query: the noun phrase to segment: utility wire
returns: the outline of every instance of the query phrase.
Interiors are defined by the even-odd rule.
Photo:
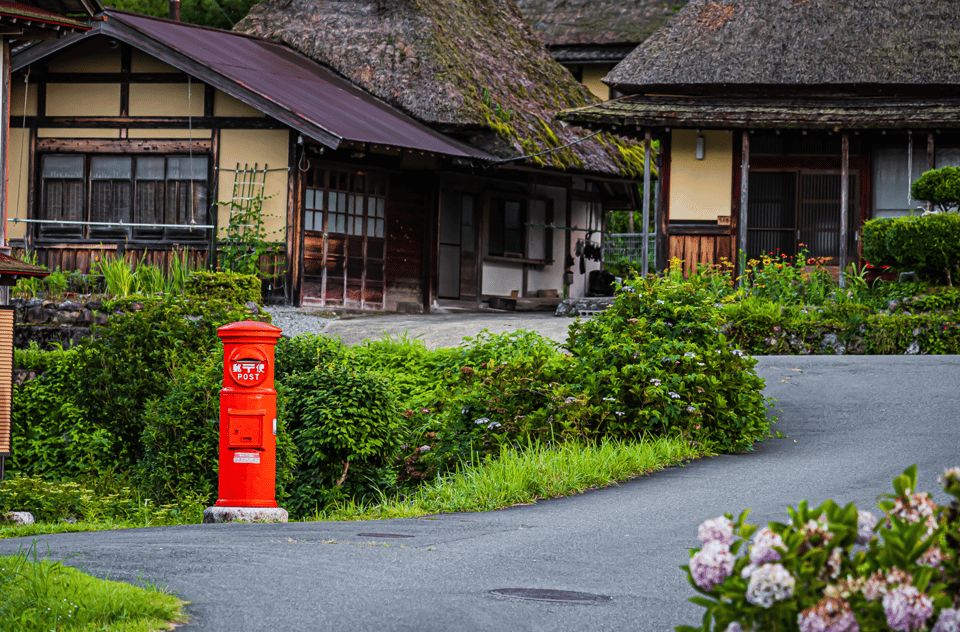
[[[600,130],[589,135],[571,142],[559,147],[549,149],[538,153],[520,156],[512,158],[502,159],[490,161],[486,164],[491,165],[496,165],[523,160],[540,156],[564,149],[571,146],[581,143],[594,137],[604,132],[606,130]]]

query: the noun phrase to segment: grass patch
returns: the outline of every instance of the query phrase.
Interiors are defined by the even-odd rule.
[[[185,603],[161,588],[142,581],[140,586],[98,579],[57,561],[39,559],[35,541],[30,549],[11,556],[0,556],[0,629],[4,632],[46,630],[110,630],[114,632],[145,632],[162,629],[172,629],[173,624],[186,621],[182,608]]]
[[[146,524],[141,521],[91,521],[79,520],[75,522],[58,521],[54,522],[37,522],[33,524],[25,525],[8,524],[0,526],[0,539],[26,537],[48,534],[141,528],[157,525]],[[181,522],[170,524],[195,524],[199,520],[185,520]]]
[[[538,500],[581,493],[588,489],[608,486],[696,458],[712,455],[709,451],[681,437],[659,437],[637,441],[608,440],[596,444],[566,443],[559,446],[534,445],[523,451],[504,449],[498,459],[488,459],[477,466],[464,467],[423,486],[407,497],[384,498],[372,503],[348,501],[317,512],[312,520],[358,520],[414,517],[436,513],[487,511],[520,504],[532,504]]]

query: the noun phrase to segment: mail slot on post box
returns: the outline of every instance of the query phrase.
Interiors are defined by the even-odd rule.
[[[217,507],[278,507],[275,498],[276,447],[276,392],[274,388],[274,347],[282,331],[278,328],[262,322],[245,321],[226,325],[218,329],[218,335],[224,342],[224,376],[220,407],[219,477]]]

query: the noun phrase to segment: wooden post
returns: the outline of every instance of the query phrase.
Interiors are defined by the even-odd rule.
[[[843,132],[842,137],[841,166],[841,175],[840,244],[839,254],[840,266],[839,283],[840,287],[846,287],[845,276],[847,262],[848,248],[849,203],[849,132]]]
[[[650,160],[651,144],[651,131],[648,127],[645,131],[644,142],[644,186],[642,204],[642,224],[641,237],[643,241],[641,250],[642,254],[642,262],[641,271],[645,278],[649,272],[649,214],[651,178]]]
[[[935,152],[934,133],[928,133],[927,138],[927,154],[928,170],[932,170],[935,169]],[[926,208],[927,212],[932,212],[932,202],[927,202]]]
[[[740,191],[740,209],[738,221],[738,260],[737,271],[738,277],[737,286],[741,286],[743,276],[746,272],[747,250],[747,220],[749,169],[749,131],[745,129],[742,134],[741,186]]]

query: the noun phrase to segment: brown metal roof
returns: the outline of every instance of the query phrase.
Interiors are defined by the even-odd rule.
[[[89,30],[87,22],[65,17],[57,13],[39,7],[37,3],[30,4],[0,0],[0,20],[9,25],[16,25],[26,29],[37,29],[58,30],[62,29],[77,30]]]
[[[384,146],[449,156],[458,159],[492,160],[494,156],[442,134],[383,102],[312,60],[279,43],[256,37],[110,9],[105,11],[90,33],[65,37],[55,42],[41,43],[17,53],[12,64],[14,71],[86,38],[101,35],[125,42],[221,90],[331,148],[336,148],[345,142]]]
[[[579,125],[598,127],[664,127],[709,128],[884,129],[960,128],[960,99],[956,98],[774,98],[720,98],[689,96],[634,96],[624,97],[600,104],[563,112],[559,117]]]
[[[312,60],[279,43],[255,37],[108,9],[103,33],[123,38],[134,46],[157,54],[157,43],[174,53],[157,56],[186,72],[191,72],[190,64],[174,63],[181,60],[195,62],[233,83],[230,89],[218,87],[255,107],[262,98],[291,115],[285,123],[334,148],[344,141],[397,147],[464,158],[491,159],[490,155],[436,132],[355,86]]]
[[[22,277],[47,277],[50,273],[48,270],[40,266],[28,263],[6,254],[0,253],[0,285],[8,285],[3,281],[10,281]]]

